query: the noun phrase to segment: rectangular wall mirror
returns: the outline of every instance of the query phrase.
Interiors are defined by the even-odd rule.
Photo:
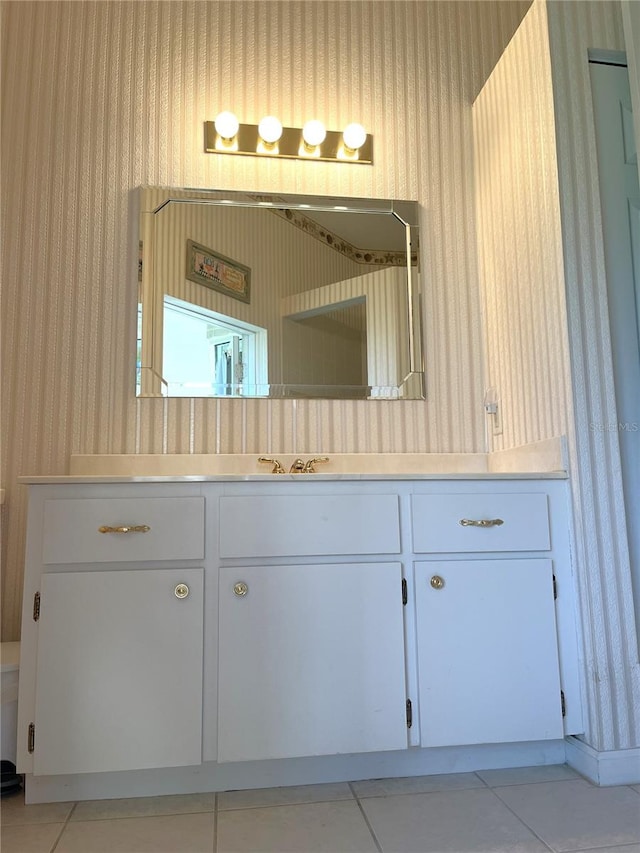
[[[416,202],[146,187],[140,189],[140,244],[136,389],[138,396],[366,399],[423,399],[424,387],[418,228],[419,209]]]

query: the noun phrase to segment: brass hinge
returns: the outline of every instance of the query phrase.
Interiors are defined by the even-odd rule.
[[[34,594],[33,611],[33,620],[38,621],[40,616],[41,602],[41,597],[39,591]]]
[[[33,754],[35,747],[35,724],[30,722],[28,729],[28,752]]]
[[[554,600],[556,600],[558,596],[557,581],[555,574],[551,577],[553,577],[553,590]]]
[[[564,718],[566,715],[566,707],[565,696],[564,691],[561,690],[561,705],[562,717]]]
[[[402,601],[403,605],[406,605],[408,600],[407,583],[406,579],[402,578]]]
[[[406,699],[406,720],[407,728],[412,728],[412,703],[410,699]]]

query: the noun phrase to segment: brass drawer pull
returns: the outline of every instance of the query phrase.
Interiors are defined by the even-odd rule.
[[[501,518],[491,519],[487,519],[475,520],[463,518],[459,521],[460,525],[465,526],[482,527],[486,528],[490,527],[501,526],[504,522]]]
[[[248,594],[248,586],[244,581],[240,581],[235,583],[233,589],[235,596],[242,597]]]
[[[132,525],[130,526],[118,526],[114,527],[110,526],[102,526],[98,528],[99,532],[104,534],[109,533],[123,534],[132,533],[145,533],[150,531],[150,526],[146,525]]]
[[[431,587],[436,590],[440,590],[446,585],[444,580],[441,576],[435,575],[431,578],[430,583]]]

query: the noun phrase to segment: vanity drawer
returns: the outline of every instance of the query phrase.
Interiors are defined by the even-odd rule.
[[[479,493],[474,494],[412,495],[412,522],[414,551],[420,553],[515,551],[542,551],[550,549],[548,498],[546,494]]]
[[[335,495],[275,495],[236,497],[221,497],[220,502],[220,556],[224,558],[251,557],[386,554],[400,553],[399,503],[397,495]]]
[[[203,559],[204,555],[204,497],[181,497],[177,498],[148,498],[132,499],[118,498],[46,500],[44,505],[43,562],[49,564],[183,560]],[[140,531],[117,532],[118,528],[142,527]],[[99,532],[103,527],[116,529],[108,532]]]

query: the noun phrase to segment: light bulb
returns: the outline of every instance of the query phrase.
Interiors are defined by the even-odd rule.
[[[357,123],[351,123],[343,130],[343,137],[344,145],[350,150],[354,151],[360,148],[366,140],[367,135],[364,127]]]
[[[314,148],[322,144],[322,143],[326,137],[326,130],[322,122],[315,120],[310,120],[304,126],[302,132],[304,142],[310,147]]]
[[[282,124],[276,116],[264,116],[261,120],[258,126],[258,129],[260,137],[266,144],[273,145],[281,138],[283,132],[283,128]]]
[[[223,111],[216,116],[214,123],[216,131],[221,138],[227,140],[233,139],[237,134],[239,127],[239,122],[236,116],[231,111]]]

